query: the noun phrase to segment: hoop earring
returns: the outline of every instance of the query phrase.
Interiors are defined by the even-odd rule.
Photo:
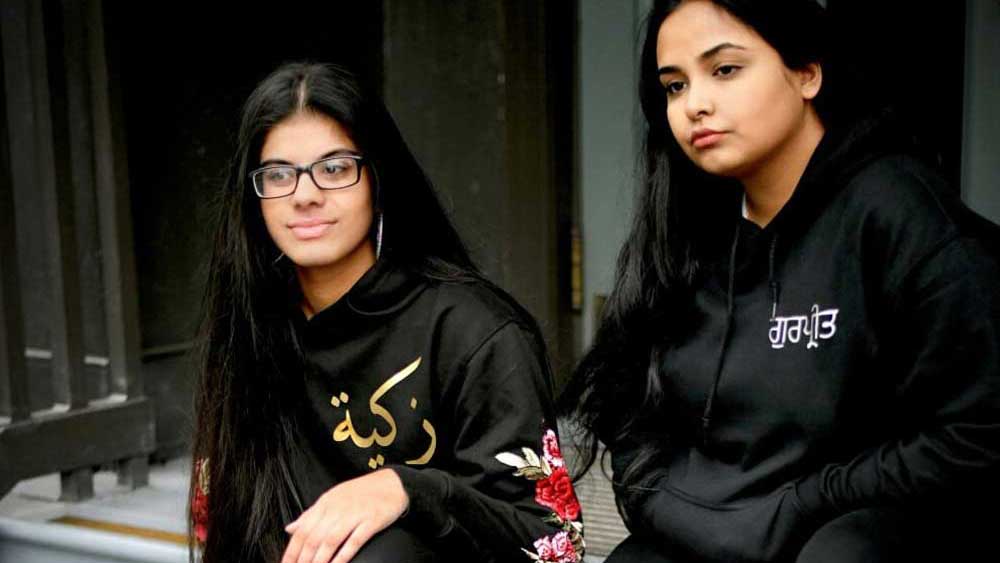
[[[277,258],[272,261],[272,265],[277,265],[280,260],[285,257],[285,254],[283,252],[279,254]]]
[[[380,257],[382,245],[383,231],[383,214],[379,213],[378,226],[376,237],[376,260]]]

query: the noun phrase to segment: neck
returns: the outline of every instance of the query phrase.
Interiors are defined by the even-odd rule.
[[[765,164],[741,180],[745,190],[747,218],[762,227],[766,226],[772,220],[791,197],[825,132],[823,125],[814,109],[808,108],[802,126],[780,146]]]
[[[307,319],[311,318],[318,312],[340,300],[374,264],[376,260],[374,249],[368,238],[348,255],[334,263],[322,266],[297,268],[297,275],[303,297],[301,307]]]

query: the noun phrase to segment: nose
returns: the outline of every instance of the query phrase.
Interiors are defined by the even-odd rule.
[[[299,174],[297,182],[297,186],[291,197],[295,206],[300,207],[305,207],[311,205],[322,205],[325,196],[323,191],[315,185],[310,174],[304,172]]]
[[[694,121],[711,114],[714,110],[714,105],[708,88],[697,84],[693,80],[688,86],[688,90],[685,97],[685,112],[688,118]]]

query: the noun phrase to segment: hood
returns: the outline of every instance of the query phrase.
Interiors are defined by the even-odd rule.
[[[891,109],[885,108],[839,127],[828,130],[814,152],[798,184],[791,197],[763,231],[788,237],[812,222],[825,206],[849,181],[856,173],[871,161],[890,154],[917,154],[919,150],[916,141],[903,133],[907,129],[899,115]]]
[[[384,251],[381,256],[375,263],[351,288],[342,298],[318,312],[310,320],[306,318],[300,307],[301,295],[297,290],[289,303],[292,321],[296,329],[314,333],[321,332],[326,334],[344,327],[346,321],[354,321],[365,318],[390,314],[402,308],[420,293],[426,286],[425,280],[397,263],[389,252]]]

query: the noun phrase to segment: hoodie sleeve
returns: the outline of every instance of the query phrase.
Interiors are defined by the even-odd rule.
[[[970,506],[970,501],[997,487],[993,481],[1000,466],[1000,298],[998,294],[1000,279],[996,263],[976,242],[955,233],[926,254],[902,276],[893,295],[892,353],[902,360],[893,364],[899,374],[896,393],[902,408],[885,414],[906,422],[914,430],[842,464],[829,465],[797,483],[795,493],[801,509],[808,515],[834,515],[876,504],[906,505],[910,500],[950,502],[957,506]]]
[[[448,471],[392,465],[410,498],[410,506],[401,523],[439,540],[452,552],[457,549],[467,556],[487,552],[500,561],[583,561],[583,546],[580,507],[567,474],[556,437],[549,374],[543,354],[532,334],[511,320],[497,329],[459,367],[450,442],[452,464]]]

